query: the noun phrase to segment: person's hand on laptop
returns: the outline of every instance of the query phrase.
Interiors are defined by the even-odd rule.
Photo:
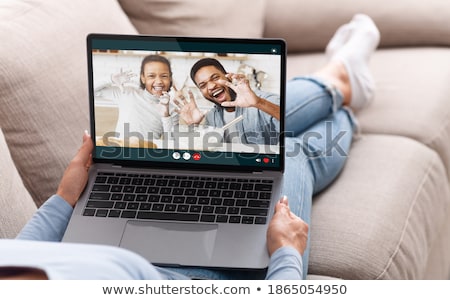
[[[83,136],[83,143],[77,153],[71,161],[65,171],[57,190],[57,194],[70,204],[70,205],[74,207],[85,187],[87,182],[89,169],[92,163],[92,157],[93,143],[89,134],[86,131]]]
[[[267,245],[270,257],[278,248],[287,246],[295,248],[301,255],[303,254],[307,244],[308,232],[308,225],[300,218],[293,213],[291,211],[288,204],[288,200],[286,196],[283,196],[275,207],[275,213],[269,225],[267,233]]]

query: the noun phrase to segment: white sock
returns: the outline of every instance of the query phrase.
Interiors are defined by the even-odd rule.
[[[352,32],[352,24],[348,23],[341,26],[340,26],[331,39],[328,44],[325,52],[328,59],[330,60],[336,53],[348,40],[349,39]]]
[[[376,26],[370,17],[362,14],[358,14],[353,17],[351,21],[339,28],[327,46],[326,53],[331,61],[340,61],[346,68],[350,79],[352,98],[349,106],[356,110],[360,109],[366,106],[374,97],[375,83],[368,67],[368,63],[371,56],[379,44],[380,34]]]

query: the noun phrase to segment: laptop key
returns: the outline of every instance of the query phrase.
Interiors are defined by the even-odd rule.
[[[115,193],[116,194],[112,194],[111,199],[112,200],[122,200],[123,196],[123,194]]]
[[[195,196],[196,194],[196,190],[194,189],[186,189],[184,193],[184,195],[189,196]]]
[[[144,180],[144,185],[148,186],[156,184],[155,183],[155,179],[147,178]]]
[[[113,185],[111,188],[111,192],[122,192],[122,190],[123,186],[119,185]]]
[[[137,213],[136,211],[128,210],[124,210],[123,212],[122,210],[121,218],[135,218]]]
[[[198,199],[198,204],[204,205],[208,205],[210,203],[210,199],[206,197],[203,197]]]
[[[192,181],[181,181],[180,183],[180,187],[183,187],[188,188],[192,186]]]
[[[191,206],[189,211],[193,213],[197,213],[201,211],[202,206],[194,205],[192,206]]]
[[[179,204],[183,204],[185,201],[185,197],[183,196],[175,196],[173,199],[173,203]]]
[[[151,210],[151,203],[141,203],[139,209],[142,210]]]
[[[163,195],[161,198],[161,202],[164,203],[172,203],[173,199],[173,197],[168,195]]]
[[[265,217],[255,217],[255,224],[266,224],[267,220],[267,218]]]
[[[104,184],[94,184],[93,189],[92,187],[92,191],[107,192],[110,190],[110,185]]]
[[[144,179],[142,178],[133,178],[132,183],[134,185],[142,185],[144,183]]]
[[[214,211],[214,207],[212,206],[203,206],[202,213],[208,213],[206,214],[213,213]]]
[[[141,202],[146,202],[148,199],[148,195],[137,195],[136,200],[136,201]]]
[[[170,181],[169,179],[168,186],[171,187],[178,187],[180,185],[180,181],[178,180],[171,179]]]
[[[126,193],[134,193],[135,189],[135,187],[133,186],[124,186],[123,188],[123,192]]]
[[[260,208],[269,208],[270,204],[270,201],[258,200],[250,200],[248,204],[249,207]]]
[[[163,179],[159,179],[156,181],[156,185],[162,187],[163,187],[167,186],[168,182],[168,180]]]
[[[252,216],[267,216],[268,212],[268,209],[252,208],[241,208],[241,212],[240,213],[241,215]]]
[[[268,184],[255,184],[255,190],[258,191],[272,191],[272,185]]]
[[[189,205],[178,205],[177,210],[177,212],[188,212],[189,210]]]
[[[245,190],[253,190],[254,188],[254,184],[250,183],[245,183],[242,185],[242,189]]]
[[[258,192],[250,191],[248,192],[247,193],[247,198],[252,199],[258,199]]]
[[[160,189],[159,187],[149,187],[147,192],[150,194],[158,194]]]
[[[139,207],[139,203],[135,202],[129,202],[127,205],[127,209],[130,210],[137,210]]]
[[[124,202],[117,202],[114,204],[114,208],[117,209],[125,209],[126,205],[126,203]]]
[[[119,210],[110,210],[108,214],[108,217],[116,218],[120,217],[121,211]]]
[[[233,197],[234,191],[228,190],[223,190],[222,193],[221,197],[222,196],[224,198],[228,198]]]
[[[148,201],[151,202],[159,202],[160,198],[160,195],[150,195]]]
[[[111,195],[110,193],[98,192],[92,192],[89,197],[89,199],[96,200],[109,200]]]
[[[106,183],[107,179],[107,177],[105,176],[97,176],[95,182],[96,183]]]
[[[210,190],[209,195],[211,197],[220,197],[221,193],[221,191],[219,190]]]
[[[223,204],[225,206],[232,206],[230,207],[234,206],[236,201],[234,200],[236,199],[227,198],[229,199],[224,199]]]
[[[217,214],[226,214],[227,208],[228,207],[217,206],[219,207],[215,207],[214,213]]]
[[[241,221],[241,217],[239,216],[230,216],[229,219],[229,223],[240,223]]]
[[[216,220],[216,222],[221,223],[227,223],[228,221],[228,216],[226,215],[217,215]]]
[[[92,200],[88,201],[86,207],[89,208],[113,208],[114,204],[114,202],[108,201],[90,201]]]
[[[228,207],[228,212],[226,212],[230,215],[234,215],[239,214],[239,208],[237,207]]]
[[[145,193],[147,193],[147,187],[143,186],[137,186],[135,192],[136,193],[140,194]]]
[[[160,193],[163,194],[172,194],[172,189],[170,188],[164,188],[164,187],[160,189]]]
[[[209,191],[204,189],[201,189],[197,190],[197,196],[208,196]]]
[[[134,194],[125,194],[123,200],[126,201],[134,201],[136,197],[136,195]]]
[[[168,211],[172,212],[176,210],[176,205],[172,204],[166,204],[164,208],[164,211]]]
[[[107,217],[108,213],[108,210],[106,209],[99,209],[98,211],[97,209],[95,216],[98,217]]]
[[[186,202],[184,203],[189,204],[197,204],[197,199],[198,201],[197,197],[187,197],[186,200]]]
[[[119,178],[117,177],[109,177],[107,181],[108,184],[118,184],[119,180]]]
[[[240,199],[239,198],[236,202],[236,206],[243,207],[247,206],[248,204],[248,200]]]
[[[241,223],[244,224],[253,224],[254,222],[254,217],[247,216],[243,216],[241,220]]]
[[[201,222],[214,222],[215,220],[215,215],[211,215],[207,214],[206,215],[202,215],[200,219]]]
[[[127,177],[122,177],[121,179],[120,177],[119,184],[124,185],[129,185],[131,182],[131,178]]]
[[[153,203],[152,210],[157,211],[163,211],[164,207],[164,204],[159,203],[155,203],[154,205]]]
[[[88,208],[83,211],[83,216],[94,216],[96,211],[95,209],[88,209]]]
[[[259,199],[270,199],[271,197],[271,193],[267,192],[260,192],[259,197]]]

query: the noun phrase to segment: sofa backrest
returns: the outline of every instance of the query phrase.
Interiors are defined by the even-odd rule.
[[[221,37],[248,37],[253,38],[262,37],[264,28],[266,0],[161,0],[118,0],[124,10],[133,24],[140,33],[158,35],[196,36]]]
[[[355,13],[362,13],[369,15],[379,27],[381,35],[380,47],[434,46],[450,46],[450,1],[446,0],[370,0],[341,0],[337,1],[323,0],[280,0],[266,2],[266,10],[264,37],[283,37],[287,42],[289,52],[308,52],[323,51],[331,37],[339,26],[348,22]]]

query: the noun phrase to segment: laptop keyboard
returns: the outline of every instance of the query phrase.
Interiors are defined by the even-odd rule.
[[[266,224],[269,211],[273,180],[267,179],[248,179],[220,177],[188,176],[163,175],[159,174],[134,174],[107,172],[99,172],[97,176],[85,208],[83,212],[83,216],[152,220],[171,220],[189,222],[256,224]]]

